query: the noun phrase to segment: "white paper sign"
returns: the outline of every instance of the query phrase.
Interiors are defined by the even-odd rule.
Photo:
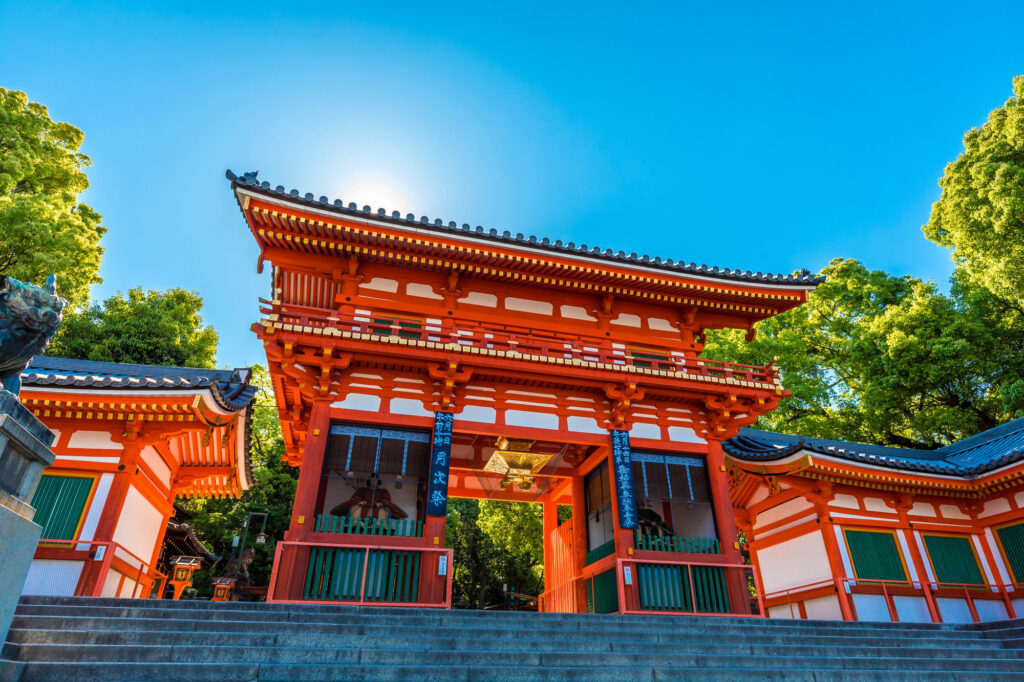
[[[438,575],[443,576],[447,575],[448,555],[441,555],[439,558],[438,571]]]
[[[623,570],[624,582],[625,585],[631,585],[633,584],[632,580],[631,569],[629,566],[623,566]]]

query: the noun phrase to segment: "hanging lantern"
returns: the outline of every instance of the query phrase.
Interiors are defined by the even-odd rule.
[[[499,485],[502,490],[506,490],[513,485],[524,491],[530,490],[535,481],[535,475],[552,459],[553,455],[549,454],[529,452],[535,441],[500,437],[496,443],[496,448],[483,470],[504,475]]]

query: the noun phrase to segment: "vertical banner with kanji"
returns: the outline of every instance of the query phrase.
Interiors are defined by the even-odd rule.
[[[617,497],[619,524],[622,529],[636,529],[637,519],[629,436],[629,432],[624,430],[611,430],[614,470],[614,479]]]
[[[435,416],[435,423],[432,442],[431,459],[427,492],[427,515],[436,516],[445,516],[447,511],[448,484],[453,421],[454,415],[450,413],[437,412]]]

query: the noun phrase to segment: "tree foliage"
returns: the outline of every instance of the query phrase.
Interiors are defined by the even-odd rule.
[[[276,542],[282,538],[289,525],[299,471],[281,460],[285,449],[268,371],[263,366],[252,366],[253,381],[260,389],[252,406],[251,430],[253,475],[255,482],[239,499],[226,498],[192,499],[178,503],[193,516],[192,524],[198,537],[216,554],[226,559],[212,568],[197,572],[194,582],[200,596],[210,596],[212,592],[211,577],[221,575],[227,558],[230,554],[233,536],[242,534],[242,527],[249,512],[264,512],[268,514],[266,531],[269,538],[264,546],[255,545],[255,536],[262,522],[257,518],[248,534],[247,546],[255,547],[256,555],[249,572],[254,585],[268,585]]]
[[[80,313],[67,315],[52,343],[48,354],[62,357],[128,363],[213,368],[218,338],[214,329],[204,323],[202,316],[202,299],[197,293],[178,288],[165,291],[145,291],[136,287],[124,295],[118,294],[86,308]]]
[[[775,362],[792,396],[760,421],[763,428],[804,435],[912,447],[933,447],[971,435],[1020,414],[1024,404],[1017,386],[1024,374],[1020,334],[1006,322],[1006,306],[986,291],[965,287],[955,280],[950,295],[944,295],[930,282],[870,270],[856,260],[837,259],[821,272],[827,280],[811,293],[805,305],[757,325],[757,338],[748,345],[736,331],[711,332],[705,355],[710,357],[753,364]]]
[[[89,157],[79,152],[84,136],[82,131],[68,123],[51,121],[46,107],[29,101],[24,92],[0,89],[0,274],[40,284],[51,272],[57,275],[59,291],[74,307],[85,304],[91,284],[100,282],[99,268],[103,250],[99,243],[107,229],[101,225],[101,215],[87,205],[78,201],[78,195],[89,187],[89,181],[83,169],[92,164]]]
[[[947,167],[940,183],[942,194],[933,207],[929,222],[923,228],[927,237],[938,244],[953,250],[953,258],[958,267],[958,276],[964,284],[985,289],[1014,307],[1018,316],[1024,313],[1024,223],[1024,75],[1013,79],[1013,94],[1003,106],[992,111],[983,127],[969,129],[963,139],[965,150]]]

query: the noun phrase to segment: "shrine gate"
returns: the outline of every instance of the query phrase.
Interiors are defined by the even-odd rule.
[[[253,329],[264,343],[286,445],[286,460],[301,469],[290,529],[277,547],[268,601],[451,606],[451,550],[444,547],[447,498],[462,497],[541,503],[544,510],[546,586],[539,605],[549,611],[712,613],[757,613],[756,583],[740,552],[721,443],[776,405],[785,394],[775,370],[700,358],[707,329],[736,328],[752,339],[754,323],[800,305],[818,281],[805,271],[793,276],[756,274],[651,258],[345,204],[227,172],[244,218],[260,248],[259,269],[271,264],[272,290]],[[557,504],[572,505],[572,521],[557,525]]]

